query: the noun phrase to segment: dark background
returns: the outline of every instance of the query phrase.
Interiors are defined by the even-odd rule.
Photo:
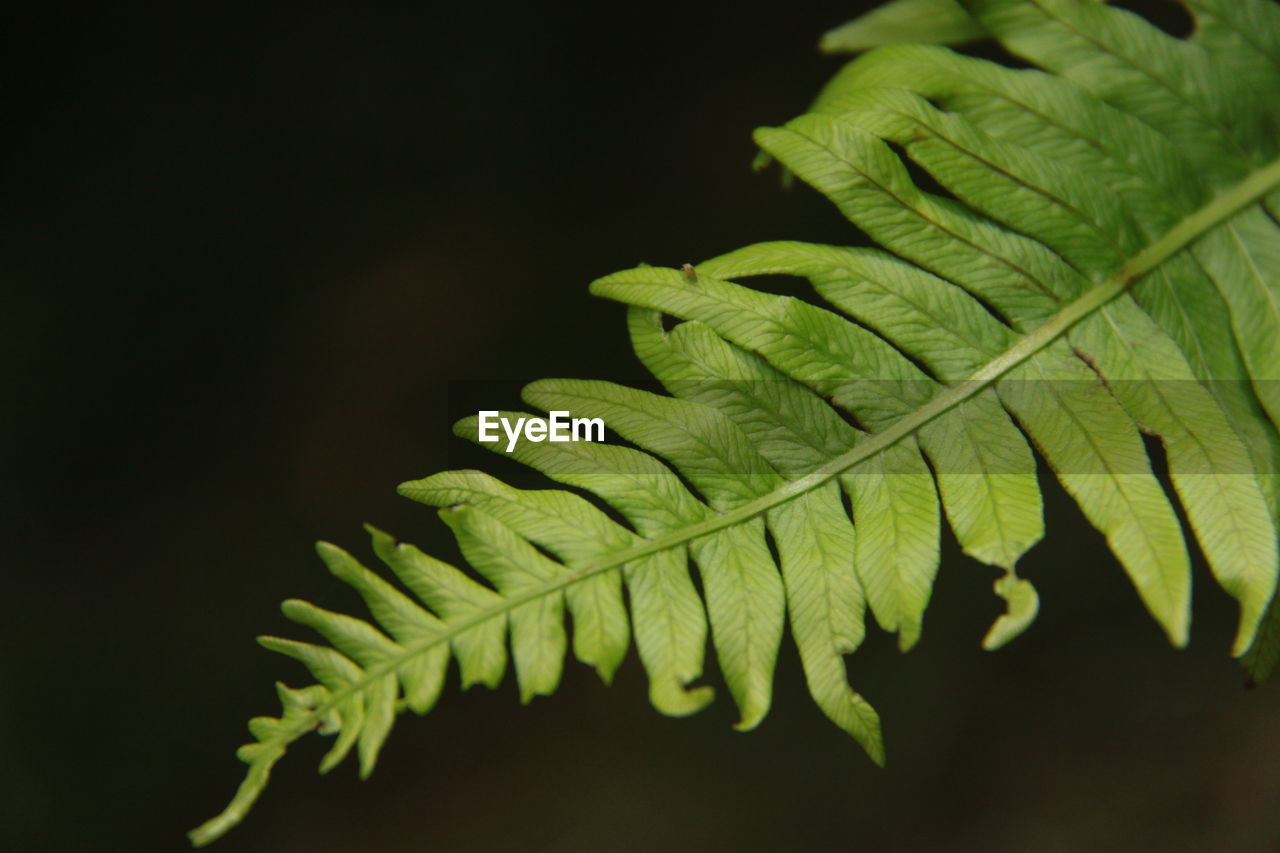
[[[75,15],[52,6],[9,18],[6,41],[0,368],[4,373],[4,685],[0,690],[0,850],[182,850],[182,833],[220,809],[242,776],[233,753],[249,716],[278,712],[271,681],[305,682],[300,667],[254,646],[256,633],[305,634],[278,615],[278,601],[294,595],[353,612],[359,605],[312,556],[311,542],[327,537],[367,556],[366,519],[447,558],[455,549],[433,512],[395,496],[394,484],[457,463],[448,382],[571,376],[636,379],[620,307],[586,295],[590,279],[639,262],[679,266],[761,239],[858,240],[817,194],[750,173],[750,129],[797,115],[839,63],[813,49],[820,32],[851,17],[861,4],[799,0],[777,7],[436,4],[401,9],[340,2],[322,8],[126,5]],[[756,733],[736,734],[728,694],[696,718],[668,720],[647,707],[643,674],[633,653],[609,690],[571,661],[560,693],[521,709],[510,677],[498,692],[451,690],[429,718],[402,718],[371,781],[357,783],[352,761],[318,778],[319,737],[294,748],[250,819],[214,848],[222,851],[1028,849],[1266,850],[1280,838],[1280,691],[1245,691],[1228,651],[1234,609],[1199,564],[1192,646],[1170,649],[1095,534],[1046,478],[1050,534],[1023,563],[1043,596],[1040,621],[1013,646],[991,655],[977,645],[997,611],[992,570],[961,557],[949,539],[923,642],[905,657],[877,630],[850,663],[853,682],[883,714],[891,762],[880,771],[811,704],[792,648],[783,648],[774,711]],[[489,408],[517,406],[513,390]]]

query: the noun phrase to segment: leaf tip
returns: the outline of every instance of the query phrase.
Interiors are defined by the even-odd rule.
[[[202,848],[216,840],[236,825],[236,820],[220,815],[189,831],[186,835],[193,848]]]
[[[1231,649],[1231,657],[1242,658],[1257,644],[1259,635],[1266,625],[1271,598],[1252,597],[1246,596],[1240,600],[1240,614],[1238,628]]]
[[[1003,647],[1026,631],[1034,621],[1038,613],[1039,603],[1038,593],[1030,582],[1017,576],[1011,567],[1006,569],[1006,573],[994,583],[994,592],[1006,601],[1006,611],[995,620],[982,640],[982,648],[987,651],[994,651]]]
[[[887,761],[887,756],[882,734],[879,724],[879,719],[876,715],[874,722],[874,727],[862,736],[854,735],[856,739],[872,762],[879,768],[885,768]]]
[[[594,667],[603,684],[607,687],[611,686],[618,667],[605,664],[599,664]]]
[[[747,706],[740,709],[742,712],[742,718],[732,725],[735,731],[745,732],[753,730],[760,725],[767,714],[768,710],[768,705],[764,704],[759,706]]]
[[[715,699],[715,689],[709,685],[690,687],[679,679],[656,679],[651,679],[649,691],[649,699],[654,708],[664,715],[672,717],[682,717],[691,715],[700,711],[706,707]]]
[[[313,610],[314,606],[303,600],[295,598],[290,598],[281,602],[280,608],[283,615],[290,620],[295,622],[304,620]]]
[[[324,540],[318,540],[314,546],[317,554],[327,562],[329,558],[346,553],[343,549],[334,544]]]
[[[355,562],[351,554],[340,547],[326,541],[320,540],[315,545],[315,551],[321,560],[332,574],[340,578],[348,575],[351,564]]]
[[[899,629],[897,643],[900,653],[906,653],[913,649],[915,645],[919,642],[922,632],[922,626],[918,621],[908,622],[904,620]]]

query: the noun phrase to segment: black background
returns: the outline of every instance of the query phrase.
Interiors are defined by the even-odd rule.
[[[326,537],[367,556],[366,519],[447,558],[455,549],[432,511],[395,496],[394,485],[458,462],[448,383],[567,376],[636,379],[620,307],[586,295],[589,280],[640,261],[678,267],[763,238],[851,242],[859,238],[816,194],[750,171],[750,129],[797,115],[840,61],[816,54],[817,35],[855,14],[860,4],[798,0],[782,7],[525,4],[259,6],[123,5],[77,14],[51,6],[11,18],[6,28],[0,369],[4,372],[4,686],[0,686],[0,850],[182,850],[182,832],[219,810],[238,783],[245,719],[277,710],[271,681],[305,682],[297,665],[255,647],[255,633],[305,634],[278,615],[278,601],[293,595],[354,612],[359,602],[323,571],[309,543]],[[1186,651],[1169,648],[1096,534],[1046,478],[1050,533],[1022,566],[1042,592],[1042,617],[1020,641],[993,655],[977,645],[997,611],[992,570],[963,558],[949,539],[922,644],[903,657],[877,629],[850,663],[852,681],[884,716],[890,763],[879,771],[811,705],[792,648],[783,648],[774,711],[756,733],[736,734],[728,695],[693,719],[668,720],[647,707],[643,674],[633,653],[609,690],[571,661],[560,693],[521,709],[510,677],[496,693],[451,690],[429,718],[402,718],[371,781],[356,782],[353,761],[317,778],[320,738],[294,748],[250,819],[214,848],[226,851],[416,850],[1271,849],[1280,832],[1280,692],[1244,690],[1228,651],[1234,610],[1197,561],[1194,640]],[[510,390],[490,408],[518,406]]]

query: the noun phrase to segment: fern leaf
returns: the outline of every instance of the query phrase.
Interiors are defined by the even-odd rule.
[[[1280,662],[1280,607],[1274,601],[1280,509],[1280,113],[1271,97],[1280,83],[1280,10],[1263,0],[1187,0],[1198,25],[1189,40],[1169,38],[1132,13],[1088,0],[900,0],[826,37],[826,48],[859,50],[896,40],[953,41],[984,31],[1036,68],[1014,70],[927,44],[887,44],[856,58],[827,85],[808,114],[755,135],[763,151],[831,201],[878,249],[775,242],[745,247],[684,271],[643,266],[596,280],[591,292],[626,304],[633,348],[667,394],[589,380],[541,380],[524,389],[529,407],[602,419],[631,446],[518,439],[509,455],[564,486],[593,495],[615,513],[568,489],[519,490],[479,471],[450,471],[401,485],[401,494],[438,509],[472,571],[455,568],[371,528],[373,550],[399,582],[397,587],[334,545],[318,546],[326,566],[363,598],[372,622],[291,600],[284,615],[321,635],[327,646],[267,636],[262,645],[298,660],[318,683],[298,690],[278,685],[282,715],[251,720],[252,743],[238,751],[249,772],[226,811],[190,834],[197,845],[216,839],[243,818],[289,745],[311,730],[337,735],[322,772],[356,751],[362,776],[371,772],[399,711],[429,712],[455,658],[463,686],[499,684],[511,656],[523,701],[556,689],[569,645],[565,614],[572,618],[573,655],[610,681],[634,638],[655,709],[674,716],[696,712],[712,700],[712,688],[700,684],[708,634],[744,730],[766,717],[783,629],[789,625],[814,702],[877,762],[885,760],[878,714],[848,681],[843,659],[864,641],[866,611],[907,650],[919,640],[938,564],[943,518],[967,555],[1000,571],[993,588],[1006,607],[982,640],[987,649],[1007,644],[1035,620],[1039,595],[1016,566],[1045,533],[1036,453],[1105,539],[1146,607],[1175,646],[1188,641],[1191,596],[1188,533],[1241,613],[1232,652],[1258,682]],[[807,279],[826,307],[751,289],[739,281],[776,273]],[[1142,435],[1161,441],[1173,492],[1157,481]],[[947,12],[928,27],[904,26],[903,13],[927,7]],[[458,436],[480,441],[474,417],[455,425]]]

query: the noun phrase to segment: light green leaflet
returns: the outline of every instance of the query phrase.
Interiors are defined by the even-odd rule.
[[[783,630],[791,630],[814,702],[878,762],[885,759],[878,715],[848,682],[843,658],[864,640],[867,612],[907,650],[920,639],[945,522],[969,557],[996,568],[995,591],[1006,607],[982,643],[996,649],[1032,624],[1039,598],[1016,564],[1044,533],[1035,451],[1106,540],[1141,600],[1174,644],[1187,642],[1191,599],[1187,533],[1241,613],[1233,650],[1258,681],[1280,660],[1280,608],[1271,604],[1276,583],[1280,398],[1280,27],[1280,8],[1265,0],[1188,0],[1198,24],[1189,41],[1170,38],[1130,13],[1090,0],[902,0],[830,37],[854,49],[907,37],[937,43],[988,34],[1035,68],[1012,70],[932,44],[886,44],[855,59],[827,85],[809,113],[755,137],[766,153],[830,200],[878,249],[777,242],[746,247],[684,271],[643,266],[597,280],[592,292],[625,303],[634,349],[668,395],[589,380],[536,381],[523,392],[528,406],[600,418],[632,446],[519,440],[510,455],[570,489],[519,490],[479,471],[450,471],[401,485],[401,494],[440,509],[473,572],[468,574],[372,528],[373,550],[400,583],[397,587],[336,546],[318,546],[325,564],[365,600],[371,622],[290,600],[284,615],[317,631],[330,646],[266,637],[263,645],[299,660],[319,683],[299,690],[278,685],[283,714],[251,720],[247,776],[226,811],[190,834],[197,845],[217,839],[245,816],[287,746],[311,730],[337,735],[322,772],[354,750],[367,776],[400,710],[430,711],[456,658],[463,685],[500,683],[510,656],[524,702],[557,688],[568,649],[609,682],[634,639],[655,708],[672,716],[697,712],[713,698],[701,679],[708,638],[745,730],[766,717]],[[739,281],[777,273],[807,278],[826,307],[752,290]],[[1141,434],[1162,441],[1172,492],[1156,479]],[[903,11],[940,9],[933,29],[901,28]],[[455,432],[477,441],[478,422],[466,419]]]
[[[904,42],[918,43],[961,44],[984,37],[987,31],[955,0],[894,0],[824,34],[819,45],[822,51],[830,53],[854,53],[885,44]]]

